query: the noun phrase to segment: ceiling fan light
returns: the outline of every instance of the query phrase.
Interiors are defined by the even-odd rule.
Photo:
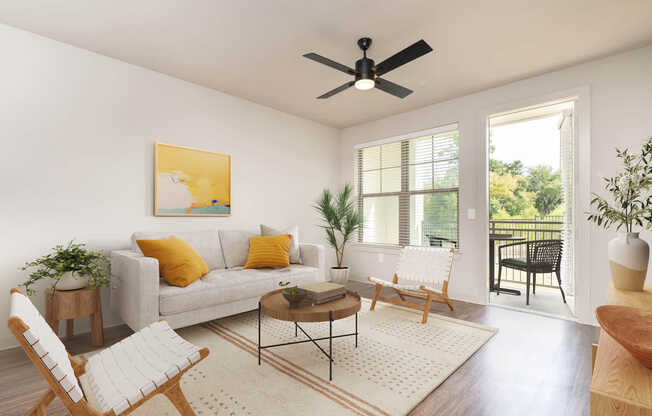
[[[372,79],[360,79],[355,82],[355,87],[359,90],[368,90],[374,88],[376,82]]]

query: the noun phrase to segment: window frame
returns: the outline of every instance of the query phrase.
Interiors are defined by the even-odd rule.
[[[453,123],[442,126],[399,136],[361,144],[354,146],[354,180],[357,191],[357,200],[358,208],[363,224],[358,231],[358,244],[366,246],[393,248],[410,245],[410,200],[413,195],[447,194],[454,193],[456,197],[456,227],[457,241],[454,247],[457,251],[461,247],[459,230],[460,218],[459,143],[459,127],[457,123]],[[382,181],[380,187],[381,192],[369,193],[363,193],[363,158],[361,154],[363,149],[396,142],[401,142],[401,191],[382,192]],[[398,243],[380,243],[364,241],[364,198],[390,197],[397,196],[399,205],[398,226],[399,234]],[[457,183],[456,187],[416,190],[409,190],[410,172],[410,167],[430,163],[433,167],[433,182],[434,180],[434,166],[439,162],[445,162],[457,159],[458,168]],[[429,162],[410,163],[409,156],[409,145],[411,140],[427,136],[436,136],[449,133],[457,133],[458,138],[457,157],[438,160],[433,159]],[[382,159],[378,170],[382,172]],[[408,214],[401,215],[406,209]]]

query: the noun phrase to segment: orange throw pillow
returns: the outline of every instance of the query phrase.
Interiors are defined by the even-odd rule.
[[[138,245],[145,256],[156,258],[159,262],[159,271],[164,280],[171,285],[183,287],[187,286],[208,272],[209,270],[207,265],[200,255],[196,252],[192,246],[185,241],[175,236],[171,236],[167,239],[149,240],[137,240]]]
[[[245,264],[244,269],[252,269],[270,267],[276,267],[281,268],[290,266],[289,259],[289,254],[291,237],[288,233],[287,235],[252,237],[249,239],[250,243],[250,247],[246,265]]]

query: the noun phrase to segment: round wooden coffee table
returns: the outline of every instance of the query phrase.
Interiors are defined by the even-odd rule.
[[[258,313],[258,361],[261,366],[261,350],[269,348],[311,342],[329,359],[329,380],[332,380],[332,365],[333,361],[332,346],[332,339],[350,336],[355,336],[355,345],[357,349],[358,337],[357,313],[361,307],[361,298],[357,293],[347,290],[345,298],[318,305],[303,305],[292,310],[282,294],[282,288],[268,293],[262,296],[259,302]],[[298,336],[298,329],[309,339],[304,340],[261,346],[261,313],[275,319],[292,322],[295,324],[295,336]],[[326,322],[329,321],[329,337],[313,338],[297,323],[302,322]],[[355,315],[355,332],[346,334],[332,335],[332,321]],[[329,339],[329,352],[327,353],[316,341]]]

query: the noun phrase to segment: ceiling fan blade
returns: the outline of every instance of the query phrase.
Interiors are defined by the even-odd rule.
[[[427,53],[431,52],[433,50],[423,39],[406,48],[376,65],[376,75],[380,76],[409,62],[418,58]]]
[[[308,53],[303,55],[306,58],[313,60],[317,62],[328,66],[337,70],[341,71],[350,75],[355,75],[355,70],[347,66],[331,60],[315,53]]]
[[[328,98],[353,86],[355,83],[354,81],[350,81],[316,98],[319,99],[323,99]]]
[[[383,91],[393,95],[402,99],[412,93],[413,91],[404,87],[381,78],[376,78],[375,83],[375,87]]]

